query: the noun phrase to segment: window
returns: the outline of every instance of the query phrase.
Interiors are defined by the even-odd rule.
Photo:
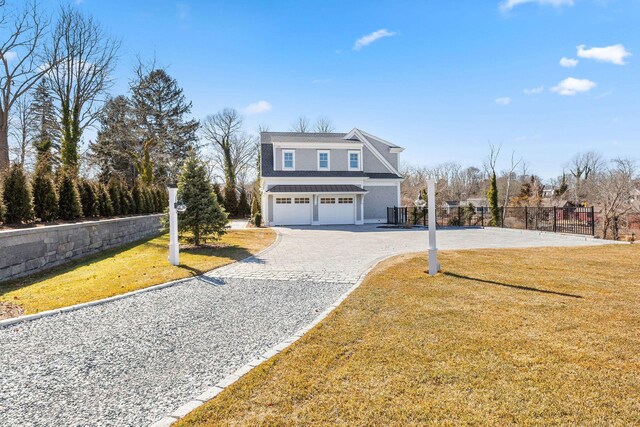
[[[335,198],[331,198],[321,197],[320,199],[320,203],[323,204],[335,204]]]
[[[342,197],[338,198],[338,203],[341,204],[353,204],[353,197]]]
[[[293,150],[283,150],[283,170],[291,170],[295,169],[295,151]]]
[[[330,168],[330,152],[328,151],[318,151],[318,170],[329,170]]]
[[[350,151],[348,152],[349,158],[349,170],[359,170],[361,169],[360,164],[360,152],[358,151]]]
[[[276,204],[291,204],[291,198],[276,198]]]
[[[306,197],[302,197],[304,198],[295,198],[294,200],[295,204],[309,204],[310,202],[310,198]]]

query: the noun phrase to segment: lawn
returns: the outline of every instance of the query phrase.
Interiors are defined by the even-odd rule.
[[[374,426],[399,425],[640,425],[640,246],[613,245],[604,247],[458,251],[440,253],[444,272],[431,279],[425,273],[427,261],[423,254],[401,256],[382,262],[347,300],[313,330],[282,353],[259,366],[215,398],[179,422],[178,426],[223,425],[349,425]]]
[[[74,261],[42,273],[0,284],[0,302],[4,301],[22,306],[27,314],[63,307],[113,296],[173,280],[201,274],[207,271],[252,255],[270,245],[275,239],[275,233],[269,229],[248,229],[244,230],[230,230],[219,241],[208,247],[182,250],[180,254],[180,265],[173,267],[168,262],[168,233],[155,238],[141,241]]]

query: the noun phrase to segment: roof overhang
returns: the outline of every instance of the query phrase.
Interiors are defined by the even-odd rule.
[[[302,193],[306,194],[319,193],[339,193],[364,194],[368,191],[355,185],[323,185],[319,184],[317,185],[276,185],[265,191],[268,193]]]

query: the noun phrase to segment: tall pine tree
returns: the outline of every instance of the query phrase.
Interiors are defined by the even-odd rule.
[[[48,172],[52,172],[52,167],[59,163],[59,159],[57,155],[60,149],[60,131],[56,116],[55,108],[52,97],[49,91],[46,79],[43,79],[38,85],[33,92],[32,99],[29,110],[30,128],[30,135],[32,135],[32,144],[36,151],[36,162],[38,166],[42,164]]]
[[[490,185],[487,195],[491,214],[491,225],[495,226],[499,226],[501,223],[501,210],[498,204],[498,196],[497,179],[494,171],[491,176]]]

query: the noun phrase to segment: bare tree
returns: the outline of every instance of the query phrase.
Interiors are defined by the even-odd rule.
[[[59,55],[48,49],[49,63],[57,56],[62,57],[50,70],[48,79],[53,95],[57,102],[57,107],[61,128],[61,158],[63,166],[76,170],[78,166],[78,148],[83,132],[97,120],[107,91],[112,84],[111,75],[115,66],[116,56],[120,43],[109,37],[100,25],[91,17],[86,16],[71,7],[63,7],[53,35],[55,44],[59,49]]]
[[[509,203],[510,191],[511,183],[514,173],[516,169],[522,161],[522,159],[515,161],[515,151],[513,151],[511,157],[510,169],[505,172],[507,181],[506,184],[505,197],[503,207],[503,218],[506,217],[506,210]]]
[[[9,164],[9,147],[8,143],[9,129],[9,120],[11,109],[15,103],[41,79],[58,60],[58,49],[55,43],[49,47],[49,58],[45,61],[42,54],[46,39],[46,32],[50,22],[41,15],[35,0],[19,10],[8,10],[3,6],[0,17],[0,34],[6,34],[6,40],[0,42],[0,103],[0,171],[5,170]]]
[[[593,151],[588,151],[590,152],[579,153],[574,156],[569,163],[568,168],[574,180],[573,184],[574,196],[576,202],[580,202],[587,197],[589,190],[587,186],[590,182],[590,178],[599,172],[605,165],[602,155]]]
[[[331,133],[335,130],[333,124],[329,118],[325,116],[322,116],[316,121],[315,126],[315,131],[321,133]]]
[[[229,189],[235,189],[237,182],[236,158],[238,150],[235,146],[240,142],[245,141],[238,137],[242,130],[242,126],[243,122],[241,117],[235,109],[227,108],[215,114],[207,116],[202,122],[201,129],[201,134],[204,139],[211,143],[214,153],[214,161],[217,161],[224,173],[225,183],[225,187]]]
[[[18,99],[13,110],[11,120],[11,130],[10,134],[15,142],[13,149],[15,153],[16,162],[20,164],[24,169],[25,164],[32,153],[32,131],[30,111],[30,101],[24,96]]]
[[[601,214],[603,238],[607,238],[611,230],[613,239],[617,240],[619,236],[620,221],[623,216],[633,209],[632,192],[634,188],[634,181],[637,177],[637,166],[634,160],[618,158],[611,161],[613,165],[605,171],[599,173],[593,178],[596,182],[595,189],[595,201],[601,208]]]
[[[299,116],[296,122],[292,125],[291,130],[293,132],[305,133],[310,132],[311,126],[309,120],[306,116]]]

